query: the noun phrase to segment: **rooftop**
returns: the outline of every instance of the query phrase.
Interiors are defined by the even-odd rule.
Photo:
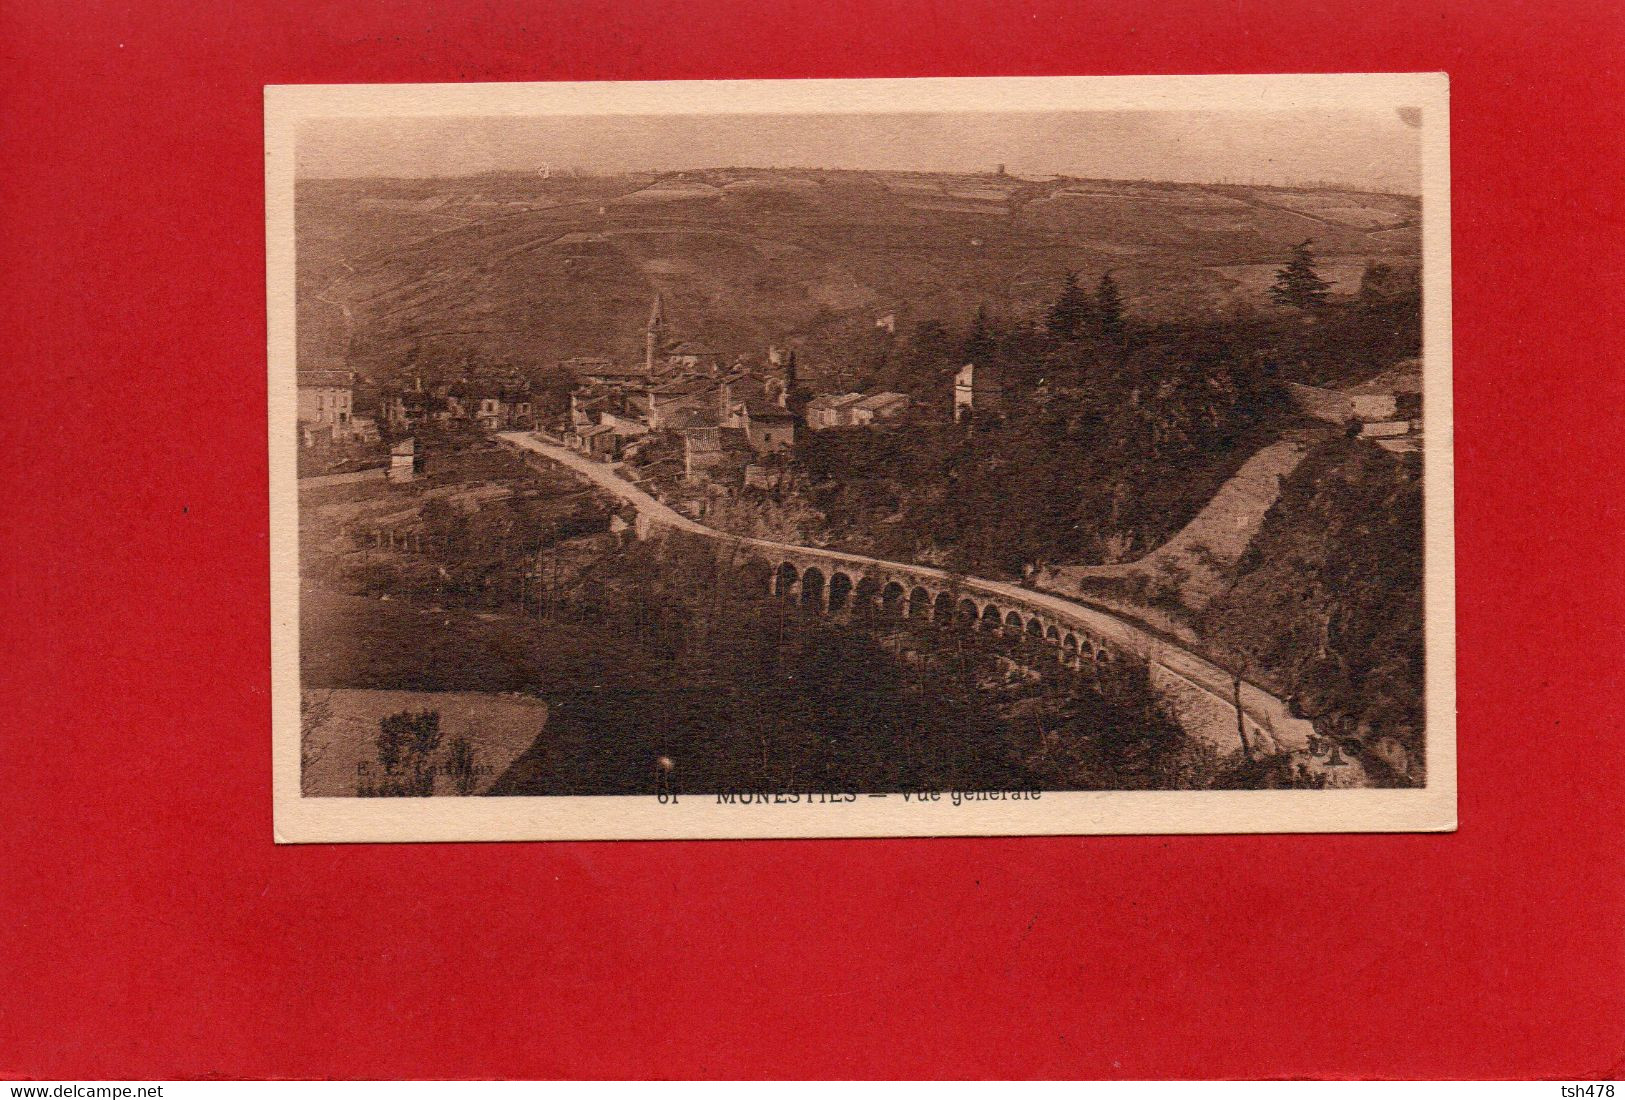
[[[831,394],[821,395],[812,399],[808,404],[809,409],[838,409],[864,400],[864,394],[853,392],[844,394]]]
[[[622,364],[606,359],[595,359],[587,361],[573,360],[566,361],[564,365],[580,374],[602,377],[632,379],[648,378],[649,373],[645,365],[641,362],[633,364]]]
[[[679,409],[662,418],[662,426],[674,430],[690,430],[718,427],[719,419],[714,409],[688,407]]]
[[[700,392],[713,386],[714,381],[706,379],[679,379],[650,387],[649,391],[652,395],[667,396],[681,396]]]
[[[893,391],[885,391],[863,398],[857,402],[857,406],[871,410],[881,408],[901,402],[905,403],[909,400],[908,395]]]

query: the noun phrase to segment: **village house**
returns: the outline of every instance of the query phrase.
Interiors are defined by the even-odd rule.
[[[745,468],[753,452],[743,430],[714,426],[688,428],[681,433],[684,475],[689,481],[705,475],[716,476],[726,473],[736,475]]]
[[[851,426],[850,407],[864,399],[864,394],[853,392],[844,394],[831,394],[819,395],[808,402],[806,409],[806,421],[808,429],[814,431]]]
[[[598,424],[583,428],[579,432],[571,433],[571,438],[566,441],[582,453],[606,461],[610,461],[617,457],[620,441],[612,425]]]
[[[910,401],[907,395],[890,391],[885,391],[864,398],[850,406],[851,423],[855,426],[867,426],[876,421],[891,420],[902,414],[909,407]]]
[[[423,456],[417,451],[414,438],[407,438],[396,442],[390,447],[390,460],[387,469],[387,479],[393,483],[402,483],[411,481],[421,473],[423,468]]]
[[[570,393],[569,420],[572,427],[577,429],[589,426],[597,422],[598,416],[605,410],[615,406],[615,396],[610,390],[598,385],[578,387]]]
[[[716,409],[721,399],[719,386],[715,379],[692,379],[677,380],[649,388],[645,393],[647,403],[646,422],[651,429],[664,428],[680,409],[703,407]]]
[[[785,401],[785,389],[781,379],[761,377],[746,367],[737,367],[719,382],[719,409],[726,416],[736,403],[748,400],[783,405]]]
[[[724,419],[717,408],[700,405],[674,410],[663,423],[659,433],[662,437],[674,439],[679,443],[685,477],[692,478],[701,472],[710,470],[720,462],[723,456],[722,436]]]
[[[506,425],[509,410],[501,393],[486,393],[472,399],[469,408],[471,418],[476,420],[486,430],[498,430]]]
[[[758,453],[764,454],[790,450],[795,441],[796,416],[786,408],[758,400],[748,400],[737,404],[731,423],[742,429],[751,448]]]
[[[650,429],[640,420],[605,409],[600,411],[596,423],[577,424],[565,436],[565,445],[588,455],[608,461],[620,458],[629,445],[650,434]]]
[[[302,370],[297,372],[297,416],[305,446],[348,439],[352,431],[354,373],[346,370],[324,369],[320,370]]]
[[[684,477],[690,479],[719,465],[724,456],[720,435],[721,429],[717,427],[699,427],[682,432]]]
[[[616,433],[624,439],[634,438],[647,434],[650,430],[644,422],[638,419],[619,414],[606,409],[600,414],[599,423],[609,425]]]

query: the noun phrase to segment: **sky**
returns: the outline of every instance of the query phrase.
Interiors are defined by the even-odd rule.
[[[642,116],[620,115],[456,118],[327,119],[306,121],[299,134],[296,166],[300,178],[456,176],[498,170],[578,169],[595,173],[735,167],[782,167],[987,173],[1001,163],[1015,175],[1281,184],[1328,182],[1351,187],[1419,193],[1420,173],[1417,115],[1404,110],[1199,111],[1109,111],[758,115],[734,114]]]

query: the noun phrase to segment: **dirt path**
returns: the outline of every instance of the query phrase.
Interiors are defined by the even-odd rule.
[[[1047,571],[1034,581],[1041,587],[1065,594],[1080,592],[1079,581],[1146,578],[1149,583],[1174,583],[1180,600],[1191,611],[1200,611],[1222,591],[1234,566],[1256,536],[1268,511],[1278,499],[1281,483],[1295,470],[1312,445],[1311,433],[1293,432],[1253,454],[1190,522],[1159,547],[1136,561],[1104,566],[1061,566]]]

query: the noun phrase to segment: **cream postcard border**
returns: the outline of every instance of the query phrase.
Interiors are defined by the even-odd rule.
[[[268,395],[274,836],[281,843],[517,840],[1451,831],[1457,826],[1448,82],[1444,73],[1134,77],[956,78],[487,84],[270,86],[265,89],[268,306]],[[378,799],[300,796],[299,615],[296,458],[294,203],[295,135],[300,120],[314,118],[689,114],[992,112],[1071,110],[1268,110],[1402,107],[1421,108],[1424,350],[1425,633],[1428,787],[1403,790],[1136,792],[1046,792],[1036,801],[904,803],[896,796],[844,804],[720,805],[710,796],[685,796],[675,805],[659,805],[653,796]]]

